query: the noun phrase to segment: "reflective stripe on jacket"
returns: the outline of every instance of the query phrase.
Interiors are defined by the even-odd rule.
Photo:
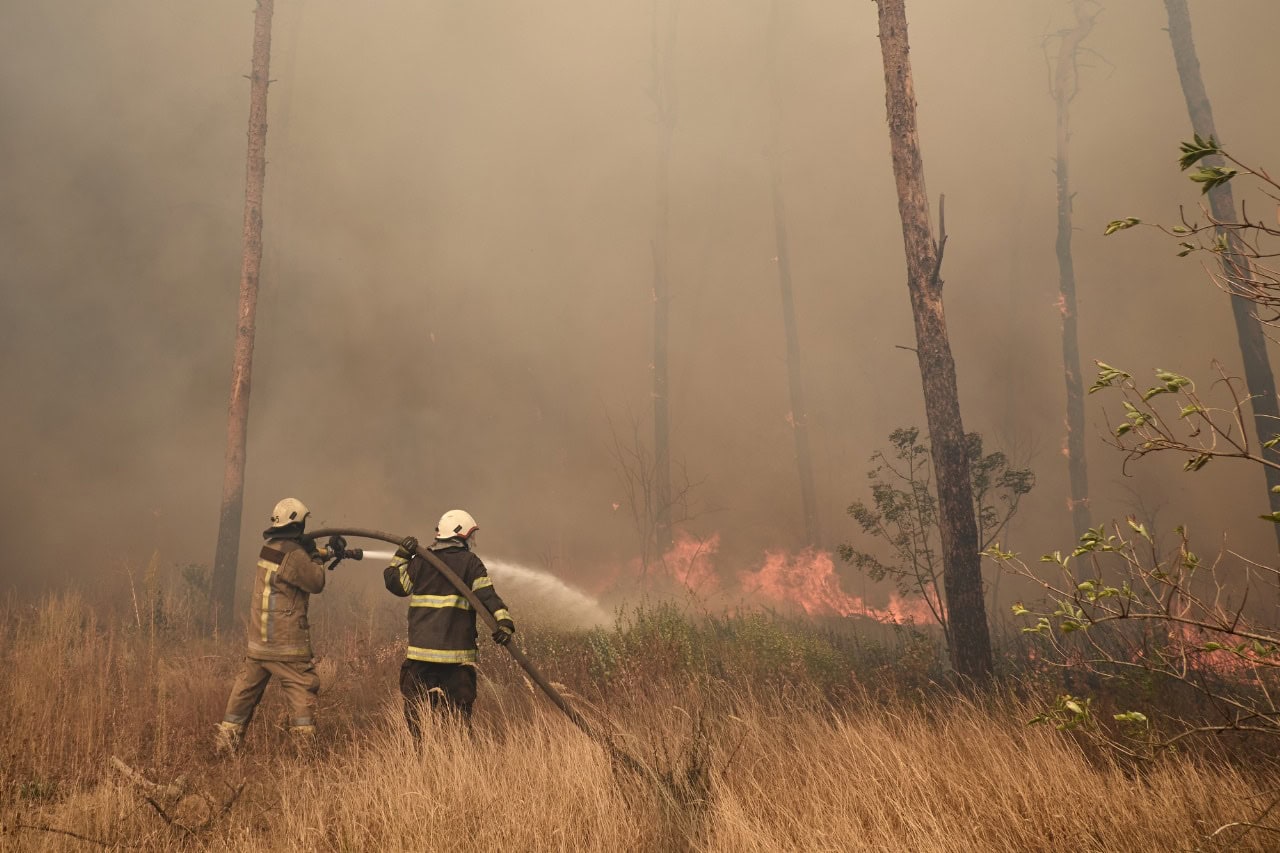
[[[421,557],[414,555],[410,560],[396,555],[384,572],[384,582],[388,590],[397,596],[409,598],[407,659],[432,663],[473,664],[477,658],[477,614],[467,599],[459,593],[443,575]],[[458,546],[432,550],[474,592],[481,603],[499,619],[511,619],[506,606],[497,593],[482,561],[466,547]]]
[[[309,596],[323,591],[326,580],[322,557],[314,555],[295,540],[268,540],[259,553],[248,627],[248,657],[255,660],[276,661],[310,660],[312,656],[308,619]]]

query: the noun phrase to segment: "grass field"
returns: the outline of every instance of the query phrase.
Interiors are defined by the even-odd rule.
[[[613,629],[561,632],[522,626],[520,639],[545,672],[644,769],[639,773],[612,765],[608,753],[580,733],[532,689],[505,655],[485,642],[474,734],[438,724],[419,750],[404,730],[395,685],[401,650],[396,609],[318,627],[321,743],[313,754],[297,755],[282,727],[283,703],[272,686],[236,760],[215,757],[211,737],[243,648],[239,636],[206,638],[188,601],[148,580],[139,590],[87,600],[66,594],[33,606],[10,603],[0,613],[0,850],[174,849],[253,850],[696,850],[1075,851],[1276,850],[1280,834],[1247,826],[1266,808],[1277,777],[1266,766],[1187,751],[1146,765],[1123,765],[1073,733],[1026,724],[1041,689],[1025,678],[975,700],[932,685],[927,642],[917,635],[873,642],[759,614],[738,614],[698,624],[663,606],[622,614]]]

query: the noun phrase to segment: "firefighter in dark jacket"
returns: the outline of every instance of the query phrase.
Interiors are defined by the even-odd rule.
[[[420,712],[424,702],[433,709],[459,715],[469,723],[476,692],[477,631],[475,610],[441,573],[413,551],[419,543],[412,538],[405,541],[383,574],[387,589],[397,596],[410,598],[407,655],[400,672],[400,689],[404,698],[406,722],[415,739],[421,736]],[[446,512],[437,526],[435,540],[429,550],[455,572],[497,620],[498,627],[491,637],[499,644],[506,644],[516,629],[503,600],[497,594],[482,562],[472,550],[477,525],[471,514],[457,509]]]
[[[263,534],[266,541],[259,554],[247,629],[248,647],[246,658],[229,697],[223,721],[217,727],[216,745],[220,751],[235,752],[271,677],[277,678],[290,712],[289,731],[296,744],[306,747],[314,741],[316,700],[320,683],[314,667],[307,615],[310,595],[322,592],[325,584],[324,556],[311,540],[303,537],[308,508],[295,498],[286,498],[275,505],[270,526]],[[335,536],[329,543],[331,556],[341,556],[346,542]]]

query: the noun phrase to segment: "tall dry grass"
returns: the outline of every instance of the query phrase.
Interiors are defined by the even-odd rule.
[[[367,624],[326,630],[321,744],[314,754],[298,756],[277,722],[283,706],[273,687],[238,759],[218,760],[210,739],[241,652],[238,638],[212,642],[192,631],[183,599],[159,591],[157,608],[123,606],[116,616],[69,594],[27,608],[4,608],[0,652],[0,850],[169,849],[266,850],[643,850],[1136,851],[1277,849],[1275,830],[1226,825],[1254,819],[1277,781],[1271,771],[1181,755],[1150,766],[1122,766],[1065,733],[1024,724],[1033,712],[1011,694],[971,701],[941,692],[898,696],[851,688],[836,696],[813,673],[834,673],[837,651],[821,651],[818,640],[779,632],[766,643],[762,624],[718,630],[720,656],[745,648],[737,668],[708,664],[695,632],[669,620],[603,634],[526,636],[545,666],[645,769],[640,773],[612,765],[608,754],[553,712],[502,659],[486,649],[474,732],[436,724],[419,748],[403,729],[394,680],[399,661],[394,628]],[[114,755],[157,784],[132,782],[111,764]]]

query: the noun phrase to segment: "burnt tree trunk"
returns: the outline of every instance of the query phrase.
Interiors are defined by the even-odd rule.
[[[1069,178],[1070,105],[1079,88],[1078,57],[1080,46],[1094,26],[1094,16],[1087,14],[1083,0],[1073,0],[1076,26],[1062,34],[1053,81],[1053,95],[1056,105],[1056,150],[1057,228],[1056,251],[1060,275],[1059,307],[1062,320],[1062,340],[1066,398],[1066,434],[1064,448],[1069,472],[1070,490],[1068,501],[1075,535],[1079,536],[1090,528],[1090,520],[1085,442],[1084,393],[1079,354],[1077,299],[1072,249],[1072,199]]]
[[[1254,312],[1252,302],[1240,295],[1241,285],[1251,279],[1251,266],[1235,233],[1219,228],[1218,233],[1227,236],[1229,251],[1221,255],[1225,281],[1232,292],[1231,303],[1254,420],[1255,429],[1260,443],[1280,432],[1280,418],[1275,381],[1268,356],[1264,331]],[[1204,138],[1218,139],[1211,106],[1203,80],[1192,34],[1192,25],[1186,0],[1165,0],[1173,52],[1194,132]],[[1231,185],[1223,183],[1208,192],[1212,216],[1221,223],[1237,219]],[[1280,511],[1280,470],[1264,466],[1269,505],[1272,512]],[[1261,448],[1263,453],[1272,460],[1280,461],[1280,454],[1274,449]],[[1205,165],[1221,165],[1221,158],[1206,158]],[[1275,525],[1277,541],[1280,545],[1280,525]]]
[[[672,138],[676,120],[671,64],[676,32],[677,6],[673,3],[668,14],[664,45],[659,45],[659,2],[655,0],[653,6],[652,55],[652,97],[656,107],[658,131],[657,194],[653,243],[653,343],[654,465],[653,521],[655,545],[660,556],[672,546],[672,525],[673,499],[671,481],[669,389],[669,319],[670,297],[669,260],[669,173]]]
[[[210,601],[214,626],[229,618],[233,610],[242,512],[247,429],[258,290],[262,253],[262,209],[266,164],[267,104],[273,0],[258,0],[255,16],[249,113],[242,265],[239,293],[238,316],[228,417],[227,444],[217,546],[211,579]]]
[[[946,238],[944,224],[940,223],[941,241],[933,241],[916,118],[916,105],[909,58],[909,45],[904,0],[876,0],[879,12],[879,31],[885,70],[887,110],[894,172],[897,186],[918,355],[938,493],[944,588],[951,633],[950,661],[958,674],[981,683],[990,676],[992,665],[990,638],[985,612],[977,528],[958,395],[954,360],[950,351],[942,300],[941,260]]]
[[[780,291],[790,400],[790,419],[795,445],[806,545],[817,548],[821,545],[813,467],[809,441],[808,418],[804,392],[797,323],[795,313],[784,200],[781,177],[781,103],[777,53],[780,34],[780,0],[773,0],[770,41],[773,113],[771,146],[769,150],[773,214],[775,227],[776,259]]]

